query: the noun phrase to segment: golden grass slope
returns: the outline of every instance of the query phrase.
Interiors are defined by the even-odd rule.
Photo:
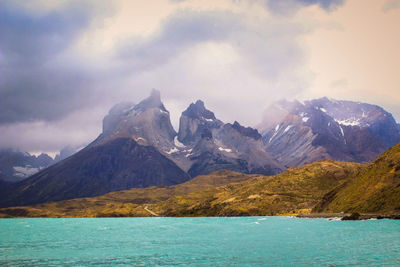
[[[381,155],[374,161],[364,166],[360,172],[348,178],[344,184],[336,188],[326,195],[323,199],[314,209],[315,212],[338,212],[342,211],[347,212],[372,213],[400,213],[400,144],[397,144]]]
[[[144,188],[139,188],[109,193],[98,197],[86,198],[81,198],[63,201],[40,204],[32,206],[4,208],[0,209],[0,218],[11,217],[108,217],[131,216],[153,216],[143,208],[148,204],[161,202],[173,196],[186,194],[198,191],[202,191],[231,183],[239,182],[260,176],[258,175],[248,175],[231,171],[218,171],[211,174],[199,176],[185,183],[167,187],[163,186]]]
[[[256,178],[239,183],[227,185],[211,189],[173,197],[165,201],[150,205],[149,208],[162,215],[167,216],[247,216],[266,215],[295,214],[303,212],[309,212],[322,198],[325,194],[343,182],[350,175],[352,175],[359,170],[360,165],[355,163],[336,162],[327,160],[323,160],[300,167],[292,168],[281,174],[269,177],[262,177]]]

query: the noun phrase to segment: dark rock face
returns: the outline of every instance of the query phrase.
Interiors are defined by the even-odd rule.
[[[196,143],[201,139],[203,134],[212,129],[221,127],[223,123],[215,117],[214,113],[206,109],[203,101],[199,100],[195,103],[192,103],[182,114],[180,119],[180,123],[178,135],[178,140],[186,145],[192,145]]]
[[[104,194],[108,192],[122,190],[137,187],[146,187],[156,185],[172,185],[182,183],[189,180],[189,176],[183,171],[173,162],[158,152],[154,147],[138,145],[134,140],[127,138],[119,138],[102,145],[85,148],[73,156],[46,169],[21,182],[16,185],[15,189],[9,191],[7,196],[3,195],[0,201],[1,207],[31,204],[69,199],[81,197],[90,197]]]
[[[341,220],[345,221],[348,220],[361,220],[360,215],[359,213],[352,213],[352,214],[348,216],[344,216]]]
[[[240,125],[236,120],[233,125],[230,124],[232,128],[236,130],[242,134],[242,135],[253,138],[253,139],[258,140],[262,138],[263,137],[259,134],[258,130],[254,129],[250,127],[244,127]]]
[[[268,109],[264,120],[259,127],[262,134],[264,143],[268,151],[286,166],[295,166],[325,158],[344,161],[367,162],[372,160],[386,149],[400,141],[400,135],[396,128],[396,123],[391,114],[377,106],[349,101],[339,101],[326,98],[321,98],[303,103],[283,101],[276,103]]]

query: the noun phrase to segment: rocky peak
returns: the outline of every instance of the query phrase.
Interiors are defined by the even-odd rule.
[[[191,103],[187,109],[181,114],[178,136],[178,140],[186,145],[189,144],[193,144],[199,141],[204,136],[209,136],[208,131],[210,134],[212,129],[216,129],[222,126],[223,124],[220,120],[216,119],[214,113],[206,108],[203,101],[199,100],[194,103]]]
[[[36,162],[37,160],[38,165],[43,166],[50,166],[54,162],[53,158],[51,158],[48,154],[44,153],[41,153],[40,155],[36,157]]]
[[[250,137],[256,140],[258,140],[262,138],[263,137],[259,134],[258,130],[254,129],[250,127],[245,127],[241,125],[236,121],[232,124],[227,124],[230,125],[233,129],[237,130],[240,133],[245,136]]]
[[[121,103],[114,106],[105,117],[103,121],[103,132],[98,139],[93,142],[92,145],[96,145],[103,144],[118,138],[132,138],[141,145],[151,145],[155,147],[160,151],[168,151],[173,145],[173,141],[176,133],[171,124],[170,119],[170,114],[165,108],[161,100],[159,91],[153,89],[149,97],[143,100],[139,104],[135,105],[131,103]]]
[[[181,114],[184,116],[186,116],[190,118],[204,120],[208,121],[212,120],[216,120],[214,113],[209,110],[205,108],[204,102],[202,100],[198,100],[194,103],[191,103],[187,109]]]

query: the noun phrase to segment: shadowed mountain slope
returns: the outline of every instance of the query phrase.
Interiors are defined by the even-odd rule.
[[[23,205],[70,199],[80,197],[87,197],[101,195],[111,191],[115,191],[137,187],[146,187],[154,185],[172,185],[181,183],[188,180],[189,176],[184,172],[173,162],[161,154],[154,148],[150,146],[140,146],[134,140],[125,138],[119,138],[102,145],[85,148],[74,155],[46,169],[15,185],[14,189],[1,197],[0,204],[1,207],[10,206]]]

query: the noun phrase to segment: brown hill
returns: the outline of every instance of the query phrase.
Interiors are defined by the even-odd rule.
[[[101,196],[88,198],[79,198],[70,200],[40,204],[32,206],[4,208],[0,210],[0,217],[108,217],[131,216],[153,216],[143,208],[148,204],[162,202],[173,196],[188,194],[194,192],[206,190],[231,183],[235,183],[257,177],[259,175],[248,175],[231,171],[227,171],[221,170],[208,175],[199,176],[185,183],[172,186],[157,186],[145,188],[139,188],[109,193]]]
[[[328,193],[318,205],[314,209],[315,212],[338,212],[342,211],[347,212],[372,213],[389,213],[394,212],[396,213],[400,211],[400,143],[399,143],[384,153],[371,163],[365,166],[357,175],[349,177],[345,183]]]

